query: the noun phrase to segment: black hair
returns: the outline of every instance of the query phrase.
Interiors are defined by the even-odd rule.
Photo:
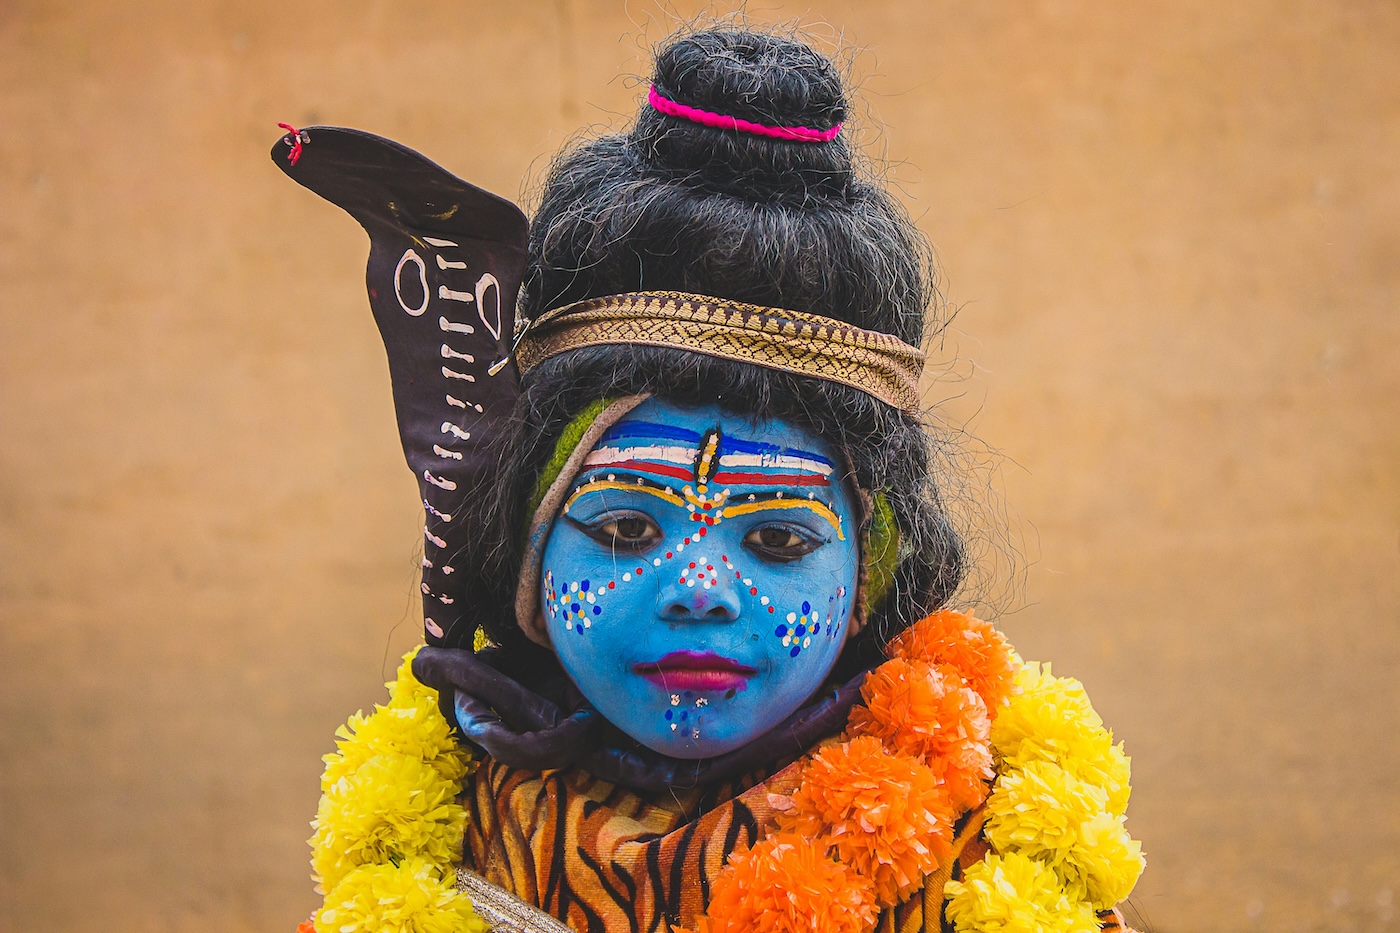
[[[632,291],[675,290],[824,315],[921,345],[937,301],[930,248],[902,207],[858,160],[845,130],[827,143],[793,142],[702,125],[643,106],[630,131],[588,141],[560,155],[549,173],[530,231],[527,270],[518,310],[525,319],[578,300]],[[964,545],[949,520],[931,472],[932,436],[920,419],[844,385],[670,348],[604,346],[573,350],[548,359],[524,375],[512,427],[500,440],[501,474],[476,500],[489,533],[466,545],[467,557],[453,562],[479,576],[466,583],[489,637],[512,653],[533,654],[514,619],[514,596],[522,560],[529,498],[566,425],[594,401],[645,392],[681,405],[715,404],[753,420],[784,418],[812,431],[849,457],[857,486],[886,496],[900,532],[899,563],[892,588],[842,662],[846,667],[876,663],[887,638],[948,601],[965,574]],[[653,83],[660,95],[689,106],[765,124],[827,129],[847,119],[848,106],[841,72],[830,60],[795,38],[742,28],[714,28],[674,37],[657,52]]]

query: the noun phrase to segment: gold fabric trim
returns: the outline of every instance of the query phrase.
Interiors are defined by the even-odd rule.
[[[671,347],[848,385],[907,412],[919,411],[918,381],[925,359],[923,352],[891,335],[868,330],[814,314],[764,307],[680,292],[636,292],[591,299],[547,311],[534,320],[522,337],[516,358],[523,373],[556,354],[583,347],[615,344]]]

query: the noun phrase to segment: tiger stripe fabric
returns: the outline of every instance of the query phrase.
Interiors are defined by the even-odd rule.
[[[599,780],[579,768],[541,773],[514,769],[487,759],[468,781],[462,799],[470,814],[463,863],[492,884],[558,918],[579,933],[668,933],[673,926],[692,926],[703,912],[711,883],[730,852],[756,842],[775,814],[775,799],[794,793],[800,780],[800,765],[790,763],[770,775],[756,774],[719,787],[646,795]],[[982,811],[964,816],[954,841],[954,861],[928,878],[922,892],[880,916],[876,933],[939,933],[942,929],[942,885],[986,853],[981,837]]]

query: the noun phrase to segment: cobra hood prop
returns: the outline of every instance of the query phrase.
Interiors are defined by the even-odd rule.
[[[272,147],[272,159],[290,178],[351,214],[371,238],[366,280],[371,309],[387,352],[396,416],[405,457],[416,477],[426,515],[421,587],[428,644],[468,644],[476,621],[465,618],[466,606],[454,595],[452,559],[472,529],[455,520],[463,504],[497,465],[487,459],[488,441],[509,416],[519,392],[518,372],[510,354],[516,302],[524,271],[528,220],[514,204],[462,181],[419,154],[393,141],[346,128],[311,127],[285,135]]]

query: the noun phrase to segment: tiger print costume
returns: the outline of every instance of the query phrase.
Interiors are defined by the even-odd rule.
[[[463,863],[496,886],[560,919],[578,933],[668,933],[675,926],[691,926],[704,911],[711,883],[731,851],[754,844],[774,816],[773,797],[791,795],[798,786],[801,764],[787,764],[770,775],[760,773],[708,788],[645,794],[602,781],[577,768],[540,773],[511,768],[489,759],[469,778],[462,797],[469,814]],[[943,933],[942,893],[943,883],[983,857],[987,848],[980,835],[983,817],[980,809],[965,816],[958,826],[950,865],[929,876],[921,892],[879,916],[876,933]],[[1099,914],[1105,933],[1130,933],[1116,910]]]

